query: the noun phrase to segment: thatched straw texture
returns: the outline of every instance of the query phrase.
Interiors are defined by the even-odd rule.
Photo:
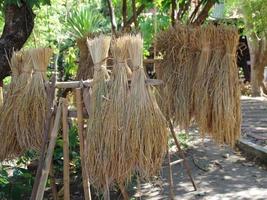
[[[224,26],[217,28],[217,31],[214,37],[214,42],[220,40],[224,47],[217,55],[213,55],[214,58],[217,58],[216,66],[216,70],[213,75],[211,75],[212,86],[210,89],[210,93],[212,109],[212,119],[210,134],[218,143],[225,143],[229,144],[233,146],[240,135],[241,120],[240,103],[240,89],[238,77],[238,68],[236,62],[237,58],[236,55],[239,38],[238,32],[235,28]]]
[[[29,78],[27,83],[23,86],[24,88],[21,92],[19,96],[21,103],[18,108],[16,115],[17,122],[16,124],[17,134],[17,138],[19,143],[21,147],[28,149],[32,149],[39,150],[41,146],[44,137],[43,133],[44,129],[44,125],[48,107],[47,96],[45,88],[46,73],[48,64],[50,60],[52,54],[52,50],[48,48],[37,48],[29,51],[31,61],[33,68],[33,72],[32,77]],[[26,80],[26,76],[29,71],[28,70],[30,65],[25,65],[23,70],[27,70],[24,77]]]
[[[211,119],[211,111],[212,107],[209,96],[209,89],[211,82],[212,76],[214,69],[209,67],[212,59],[211,50],[212,49],[211,45],[214,41],[212,40],[214,28],[213,26],[207,26],[202,28],[200,32],[199,43],[199,47],[201,51],[197,65],[196,72],[196,76],[193,87],[194,89],[192,95],[193,104],[195,112],[195,118],[199,126],[200,132],[204,134],[209,128],[209,123]]]
[[[106,184],[105,180],[105,169],[102,163],[109,162],[109,160],[105,160],[105,152],[103,148],[105,148],[104,143],[106,139],[105,133],[103,129],[105,111],[104,113],[104,104],[106,100],[108,93],[108,86],[106,81],[110,78],[106,66],[106,61],[110,45],[111,37],[101,35],[93,39],[88,39],[87,44],[94,63],[94,76],[91,95],[90,99],[89,112],[89,116],[87,128],[87,147],[85,147],[87,158],[88,173],[90,177],[92,183],[98,188],[105,187],[102,185]]]
[[[11,82],[7,90],[3,104],[3,105],[0,109],[0,139],[1,137],[0,144],[1,148],[0,149],[0,161],[7,159],[10,159],[22,153],[23,153],[23,149],[21,149],[17,141],[16,136],[16,131],[15,124],[16,122],[14,118],[15,106],[19,101],[18,96],[18,89],[17,80],[19,76],[21,73],[22,67],[24,63],[23,53],[19,52],[15,52],[17,53],[13,53],[10,65],[12,72],[12,77]]]
[[[157,104],[156,99],[151,87],[145,84],[146,75],[143,66],[142,51],[143,45],[143,41],[140,35],[131,36],[128,46],[129,55],[133,66],[133,73],[132,75],[130,92],[128,97],[127,106],[127,121],[126,123],[127,127],[126,131],[127,135],[126,141],[129,145],[126,144],[125,148],[126,148],[125,156],[130,159],[126,162],[131,162],[132,168],[137,171],[142,177],[147,178],[157,174],[161,167],[164,156],[166,152],[167,140],[168,132],[166,126],[166,121]]]
[[[165,114],[170,116],[177,125],[178,123],[180,127],[186,129],[189,127],[192,116],[192,111],[193,107],[191,99],[192,90],[194,77],[195,77],[196,66],[196,62],[199,53],[197,48],[197,44],[199,31],[190,27],[178,24],[174,27],[170,27],[167,31],[159,33],[156,39],[156,45],[158,49],[163,55],[163,60],[156,69],[157,77],[165,82],[160,91],[162,100],[163,101],[159,101],[160,105],[163,110]]]
[[[236,64],[236,56],[235,54],[238,43],[238,35],[237,31],[226,26],[205,25],[201,27],[193,27],[183,26],[178,24],[166,31],[159,34],[156,39],[156,44],[164,59],[156,70],[158,78],[164,80],[165,84],[160,91],[161,96],[159,102],[166,115],[173,119],[180,128],[188,128],[190,121],[194,116],[199,128],[202,136],[209,135],[218,143],[225,143],[233,145],[240,134],[240,91],[238,81],[238,74]]]
[[[105,109],[103,129],[105,134],[104,140],[102,144],[104,149],[103,155],[104,163],[103,161],[104,171],[104,177],[102,177],[106,179],[106,184],[113,186],[112,185],[115,181],[122,184],[130,177],[131,170],[129,161],[128,163],[125,156],[122,152],[125,152],[125,138],[126,134],[125,130],[125,126],[126,104],[128,91],[129,89],[127,75],[127,42],[130,36],[123,36],[114,40],[111,46],[111,52],[114,59],[114,63],[113,70],[111,76],[111,85],[108,96],[109,100],[105,104]]]

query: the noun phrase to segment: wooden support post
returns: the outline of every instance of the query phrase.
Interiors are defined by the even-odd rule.
[[[3,98],[3,81],[0,81],[0,108],[2,106],[4,101]]]
[[[181,148],[177,138],[175,134],[174,128],[172,123],[170,119],[168,119],[169,127],[173,138],[179,153],[183,160],[183,163],[189,178],[193,186],[195,191],[197,191],[197,187],[196,187],[195,183],[191,174],[191,172],[188,162],[182,149]]]
[[[77,115],[78,131],[80,142],[80,154],[82,169],[83,186],[84,192],[85,200],[91,200],[91,195],[90,188],[89,177],[87,173],[84,150],[84,135],[83,137],[84,127],[83,110],[82,93],[81,88],[76,88],[76,97],[77,111]]]
[[[51,127],[52,127],[51,124],[53,117],[54,114],[53,109],[53,105],[55,93],[55,86],[56,78],[54,74],[51,79],[51,83],[46,84],[46,88],[48,101],[48,105],[49,109],[47,113],[47,116],[45,121],[44,134],[44,138],[43,143],[41,149],[40,157],[39,159],[37,172],[35,178],[35,180],[31,195],[30,200],[35,200],[37,195],[37,190],[40,183],[40,179],[42,174],[42,170],[43,164],[44,166],[46,152],[49,141],[49,135]]]
[[[62,114],[63,133],[63,149],[64,167],[63,173],[64,189],[64,200],[70,200],[70,183],[69,158],[69,135],[68,118],[68,103],[66,99],[64,99],[63,102],[62,107],[63,105]]]
[[[173,187],[174,189],[173,184],[173,180],[172,171],[171,160],[170,153],[168,145],[167,146],[168,159],[169,171],[169,188],[170,192],[169,196],[170,200],[174,200],[174,196]]]
[[[52,130],[52,131],[48,148],[46,153],[44,165],[42,167],[41,175],[39,183],[37,190],[37,194],[35,200],[42,200],[43,198],[45,188],[49,172],[52,159],[58,133],[59,127],[60,127],[60,123],[62,108],[61,103],[62,105],[61,98],[58,106],[55,119],[54,126]]]
[[[50,182],[52,191],[53,199],[54,200],[58,200],[58,194],[57,190],[55,177],[54,174],[54,169],[53,160],[51,163],[50,170],[49,174],[51,182],[50,180]]]

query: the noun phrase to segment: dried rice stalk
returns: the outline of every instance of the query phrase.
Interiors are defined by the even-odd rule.
[[[125,129],[125,116],[127,96],[128,90],[127,67],[127,42],[130,36],[124,36],[114,40],[111,47],[111,52],[114,58],[115,62],[112,73],[111,78],[111,86],[108,97],[110,101],[106,101],[104,118],[103,131],[105,135],[102,142],[101,147],[103,150],[101,157],[103,168],[102,174],[103,174],[102,181],[104,177],[105,179],[106,185],[111,185],[116,181],[122,185],[130,176],[131,170],[129,161],[128,161],[122,152],[125,152],[125,138],[126,134]]]
[[[44,83],[46,79],[46,74],[47,68],[50,58],[52,54],[52,50],[48,48],[37,48],[29,51],[29,55],[33,66],[34,71],[31,78],[29,78],[27,83],[23,91],[21,91],[20,96],[21,102],[25,102],[20,105],[16,116],[17,120],[17,138],[19,143],[21,147],[28,149],[34,149],[38,151],[40,149],[43,139],[43,135],[46,113],[47,115],[47,96]],[[28,72],[29,65],[25,65],[25,71],[26,69],[25,77]]]
[[[19,102],[17,90],[18,84],[17,86],[18,81],[17,81],[19,76],[21,72],[21,68],[24,64],[23,62],[25,61],[23,57],[23,53],[19,52],[14,52],[12,56],[10,65],[12,73],[11,83],[7,89],[7,92],[4,100],[3,105],[0,109],[0,139],[1,137],[0,144],[1,148],[0,149],[0,161],[7,159],[10,159],[21,154],[24,150],[20,148],[20,147],[17,142],[16,137],[15,121],[13,115],[15,111],[16,113],[15,106],[16,105],[18,101]]]
[[[240,92],[238,76],[238,68],[236,62],[237,58],[236,57],[237,48],[239,40],[239,36],[237,31],[235,28],[224,26],[217,28],[217,33],[214,38],[214,40],[220,38],[220,40],[224,46],[223,51],[221,50],[223,56],[219,57],[218,58],[216,70],[213,75],[214,77],[214,81],[212,85],[211,93],[212,113],[212,124],[211,128],[210,133],[215,141],[219,143],[225,143],[229,144],[233,146],[240,135],[241,120],[240,105]]]
[[[167,32],[162,32],[157,36],[156,41],[156,45],[158,49],[163,55],[164,60],[160,63],[158,68],[156,68],[157,77],[165,82],[160,91],[161,97],[159,101],[161,107],[164,111],[165,115],[169,115],[173,119],[176,124],[179,124],[180,128],[188,129],[193,113],[193,104],[191,98],[192,91],[193,87],[193,83],[196,69],[195,68],[198,55],[197,43],[199,30],[188,26],[178,24],[174,27],[170,27]]]
[[[211,83],[209,79],[213,77],[207,77],[210,73],[210,68],[209,68],[211,60],[211,41],[213,29],[212,25],[211,26],[203,27],[202,28],[200,32],[200,43],[199,43],[201,51],[197,67],[196,77],[194,83],[194,87],[193,85],[194,90],[192,94],[193,103],[195,111],[195,117],[197,122],[199,126],[200,132],[204,134],[208,129],[209,131],[209,123],[211,120],[211,112],[210,112],[212,108],[210,103],[209,94],[209,88]]]
[[[145,85],[146,74],[143,68],[142,51],[143,41],[140,35],[132,36],[128,46],[129,53],[133,66],[133,72],[130,91],[127,104],[127,136],[126,140],[130,145],[125,146],[126,149],[125,156],[130,159],[126,162],[131,162],[135,170],[139,171],[140,175],[145,178],[151,177],[153,175],[157,174],[161,167],[164,156],[166,152],[167,136],[168,134],[165,119],[158,106],[151,87]]]
[[[103,130],[104,111],[103,107],[104,101],[106,101],[104,97],[107,97],[108,91],[108,86],[106,82],[109,78],[108,72],[106,66],[106,58],[107,58],[110,45],[111,38],[108,36],[99,35],[101,36],[86,41],[94,63],[94,76],[91,95],[90,99],[89,116],[87,131],[87,140],[88,146],[86,150],[87,160],[87,164],[90,178],[96,187],[101,188],[105,182],[105,177],[103,177],[104,173],[103,162],[107,162],[103,156],[102,151],[102,142],[106,140],[104,131]]]
[[[159,34],[156,39],[156,44],[164,59],[156,70],[158,78],[164,80],[164,84],[160,91],[161,97],[159,100],[160,106],[164,109],[164,113],[169,115],[182,128],[186,128],[190,125],[190,121],[194,116],[198,125],[202,136],[209,135],[218,143],[225,143],[233,145],[240,134],[240,97],[235,56],[235,53],[238,40],[238,35],[236,31],[225,26],[216,26],[210,25],[199,27],[187,27],[178,24],[167,31]]]

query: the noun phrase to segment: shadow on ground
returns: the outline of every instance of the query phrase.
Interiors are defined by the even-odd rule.
[[[230,148],[216,145],[207,138],[203,141],[198,138],[197,134],[193,133],[193,141],[190,148],[187,152],[188,161],[189,161],[194,178],[198,188],[198,191],[194,191],[191,183],[181,164],[174,165],[172,169],[173,173],[174,187],[174,199],[185,200],[203,199],[204,200],[228,200],[263,200],[267,199],[267,171],[265,167],[256,165],[254,162],[246,160],[238,151],[231,150]],[[142,183],[141,195],[142,195],[141,199],[152,200],[169,199],[169,183],[168,185],[169,169],[167,161],[163,166],[162,173],[162,180],[153,184],[147,183]],[[171,157],[172,161],[177,160],[176,154],[173,150]]]

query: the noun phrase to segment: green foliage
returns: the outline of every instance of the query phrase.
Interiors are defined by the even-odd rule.
[[[84,5],[75,10],[71,11],[67,19],[67,22],[66,27],[72,37],[77,38],[81,38],[87,35],[88,33],[97,32],[103,31],[103,27],[105,27],[105,23],[106,23],[105,19],[98,10],[94,8],[91,6],[84,6]]]
[[[170,19],[168,15],[167,16],[164,12],[160,12],[155,15],[153,15],[141,16],[139,19],[140,33],[141,32],[144,39],[144,54],[145,56],[149,56],[150,52],[150,49],[153,42],[154,36],[157,33],[162,30],[165,30],[170,24]]]
[[[34,178],[30,172],[26,169],[18,167],[14,167],[12,170],[7,168],[1,165],[0,170],[0,199],[5,200],[21,200],[28,199],[31,193],[32,188],[33,184]],[[8,176],[8,171],[13,171],[12,176]]]
[[[258,36],[256,37],[261,37],[267,33],[267,5],[266,0],[227,0],[226,3],[226,7],[228,12],[235,10],[240,13],[244,16],[245,24],[247,33],[250,34],[255,34]]]

